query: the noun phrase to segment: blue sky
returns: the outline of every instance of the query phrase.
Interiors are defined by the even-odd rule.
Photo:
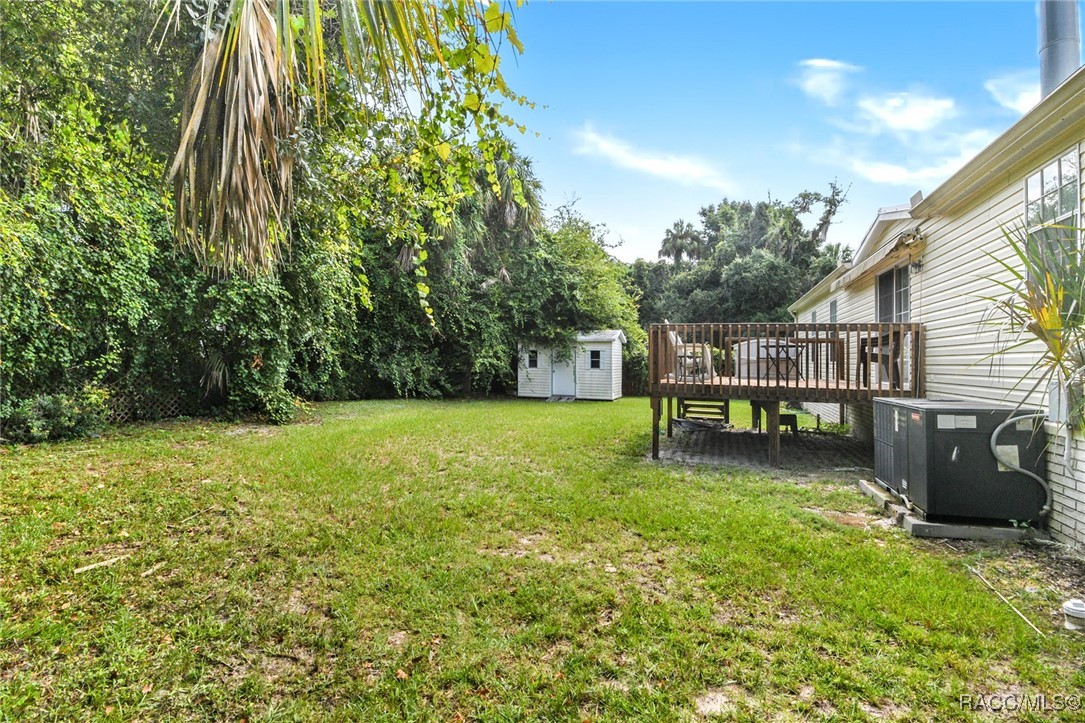
[[[538,103],[536,110],[516,114],[536,133],[517,137],[522,152],[532,158],[549,208],[577,199],[576,208],[624,242],[614,253],[621,259],[655,258],[664,232],[679,217],[696,223],[699,208],[724,198],[789,200],[802,189],[825,190],[834,178],[851,190],[828,239],[857,247],[879,207],[905,203],[917,189],[927,193],[1014,122],[1038,97],[1037,24],[1035,2],[902,3],[548,2],[536,1],[516,10],[516,27],[525,46],[524,56],[505,58],[502,67],[512,88]]]

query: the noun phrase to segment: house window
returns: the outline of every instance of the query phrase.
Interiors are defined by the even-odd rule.
[[[811,323],[816,323],[817,321],[817,312],[818,311],[815,310],[811,311],[810,320]]]
[[[1076,146],[1028,177],[1025,184],[1026,196],[1026,224],[1030,238],[1044,241],[1040,248],[1054,255],[1057,262],[1062,262],[1068,254],[1078,250],[1073,228],[1051,228],[1055,226],[1074,227],[1078,225],[1077,216],[1080,206],[1079,154]]]
[[[910,277],[908,265],[903,265],[878,276],[877,293],[877,309],[879,322],[908,322],[910,317]]]
[[[829,311],[829,323],[837,323],[837,300],[830,300]]]
[[[589,353],[589,367],[592,369],[602,369],[602,352],[599,350],[591,350]]]
[[[527,367],[533,369],[538,367],[538,350],[529,350],[527,356]]]

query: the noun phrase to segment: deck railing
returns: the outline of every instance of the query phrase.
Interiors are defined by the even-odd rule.
[[[649,329],[649,395],[671,397],[835,402],[868,401],[876,397],[920,397],[923,392],[923,325],[916,323],[857,323],[841,324],[803,323],[698,323],[694,324],[652,324]]]

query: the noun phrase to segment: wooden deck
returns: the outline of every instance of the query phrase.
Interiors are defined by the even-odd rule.
[[[778,441],[769,447],[778,457],[779,409],[780,402],[870,403],[877,397],[923,397],[923,329],[919,323],[852,324],[811,324],[653,324],[649,329],[649,391],[653,412],[653,457],[658,457],[658,431],[663,399],[667,400],[668,413],[673,399],[726,400],[737,399],[761,402],[768,418],[769,433]]]

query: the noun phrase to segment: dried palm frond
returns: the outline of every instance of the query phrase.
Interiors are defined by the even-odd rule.
[[[184,248],[192,252],[204,267],[221,273],[266,271],[277,263],[285,246],[292,203],[293,156],[291,146],[308,99],[319,115],[324,109],[327,57],[324,41],[324,0],[160,0],[166,28],[186,13],[204,16],[204,47],[195,66],[182,117],[180,143],[169,174],[175,186],[177,234]],[[343,0],[334,4],[347,71],[365,78],[367,88],[383,99],[403,98],[408,86],[426,96],[431,63],[449,72],[444,57],[442,27],[471,38],[489,39],[490,29],[481,4],[456,0],[443,5],[421,0]]]
[[[293,157],[286,146],[296,129],[297,115],[289,78],[291,69],[284,61],[290,53],[279,53],[278,27],[269,0],[236,0],[230,4],[225,28],[206,41],[186,101],[179,147],[170,173],[175,185],[177,234],[183,246],[207,268],[227,273],[238,270],[265,271],[279,260],[288,225],[292,191]]]
[[[221,398],[225,398],[229,385],[229,365],[226,359],[218,349],[211,349],[205,359],[203,373],[199,384],[204,391],[203,399],[207,399],[214,393]]]

